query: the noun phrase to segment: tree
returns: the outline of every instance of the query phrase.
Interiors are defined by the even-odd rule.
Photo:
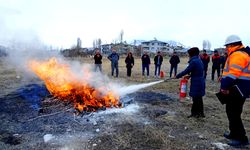
[[[101,49],[102,40],[99,38],[94,40],[93,41],[93,48],[97,48]]]
[[[203,40],[203,50],[210,50],[211,48],[211,44],[209,40]]]
[[[119,36],[120,38],[120,43],[124,43],[123,42],[124,31],[122,29]]]
[[[101,48],[101,46],[102,42],[100,38],[98,38],[97,41],[97,45],[100,50]]]
[[[93,48],[95,48],[95,40],[93,40],[93,44],[92,42],[93,45]]]
[[[80,48],[81,48],[81,44],[82,44],[81,40],[78,36],[77,41],[77,46],[75,47]]]

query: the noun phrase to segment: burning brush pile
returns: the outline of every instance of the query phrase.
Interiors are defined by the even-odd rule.
[[[97,81],[96,73],[91,72],[89,67],[83,67],[79,70],[75,71],[70,64],[62,63],[58,59],[52,58],[47,61],[41,61],[33,60],[29,62],[29,66],[34,73],[45,83],[46,87],[53,96],[60,100],[66,102],[73,103],[75,109],[78,113],[87,112],[97,111],[99,109],[103,109],[113,107],[121,107],[121,103],[119,101],[119,96],[107,86],[110,83],[104,84],[105,80]]]

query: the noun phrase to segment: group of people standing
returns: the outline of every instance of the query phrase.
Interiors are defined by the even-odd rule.
[[[119,59],[120,58],[118,53],[117,53],[115,49],[112,49],[112,53],[107,57],[111,62],[111,75],[114,76],[114,70],[115,72],[115,77],[118,77],[119,73],[119,69],[118,65]],[[142,67],[142,75],[145,76],[145,70],[146,72],[146,76],[149,77],[149,75],[151,60],[149,55],[147,51],[146,50],[142,56],[141,55]],[[155,71],[154,73],[155,77],[159,77],[160,76],[161,68],[163,60],[163,57],[160,51],[159,50],[154,58]],[[176,52],[173,52],[173,54],[170,59],[169,62],[171,64],[170,69],[170,77],[172,77],[172,73],[174,70],[174,76],[176,76],[177,72],[178,65],[180,62],[179,56],[178,56]],[[131,77],[133,67],[135,62],[134,63],[134,58],[132,52],[128,52],[126,59],[125,57],[125,62],[127,70],[127,76],[130,77]],[[100,53],[99,49],[98,48],[95,52],[94,58],[95,64],[95,70],[96,72],[98,68],[101,73],[102,71],[102,56]]]
[[[212,69],[211,80],[215,81],[214,80],[214,76],[216,71],[217,73],[217,78],[219,79],[220,76],[223,71],[224,66],[227,58],[227,52],[224,53],[224,55],[220,55],[218,51],[216,50],[215,50],[213,55],[212,56]],[[206,80],[208,67],[210,61],[210,57],[206,52],[206,50],[203,50],[203,52],[200,56],[200,60],[201,59],[204,66],[204,77]]]
[[[178,65],[180,62],[179,56],[175,53],[177,52],[173,52],[173,54],[170,59],[169,61],[170,65],[170,77],[172,77],[172,73],[174,69],[174,76],[176,76],[177,72]],[[151,63],[150,58],[150,57],[147,52],[148,51],[145,51],[141,58],[142,64],[142,74],[144,77],[145,73],[145,69],[146,71],[146,75],[149,76],[149,67]],[[161,68],[163,61],[163,57],[160,51],[158,51],[156,56],[154,58],[155,71],[154,73],[155,77],[159,77],[160,76]]]
[[[108,56],[108,58],[111,62],[111,75],[114,76],[114,71],[116,72],[115,76],[118,77],[119,73],[119,59],[120,57],[118,53],[117,54],[115,49],[112,49],[112,53]],[[94,57],[95,69],[95,71],[98,71],[98,68],[101,73],[102,71],[102,55],[100,54],[100,50],[98,49],[96,49]],[[127,74],[128,76],[131,75],[131,68],[133,67],[134,63],[134,59],[132,55],[132,53],[128,53],[128,55],[125,61],[127,65],[126,66],[128,69]]]

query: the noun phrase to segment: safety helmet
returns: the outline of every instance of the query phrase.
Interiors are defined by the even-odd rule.
[[[235,43],[240,42],[241,42],[241,40],[239,36],[235,35],[231,35],[226,38],[224,46]]]

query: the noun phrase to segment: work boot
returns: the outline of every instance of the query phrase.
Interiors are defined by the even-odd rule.
[[[200,116],[198,115],[190,114],[192,115],[187,116],[187,118],[192,118],[190,117],[198,118]]]
[[[231,139],[229,140],[233,139],[232,135],[230,133],[226,132],[222,135],[227,139]]]
[[[205,118],[205,115],[203,114],[198,115],[199,118]]]
[[[236,140],[230,140],[232,141],[228,142],[228,145],[235,147],[240,147],[245,146],[249,144],[248,140],[244,141]]]

